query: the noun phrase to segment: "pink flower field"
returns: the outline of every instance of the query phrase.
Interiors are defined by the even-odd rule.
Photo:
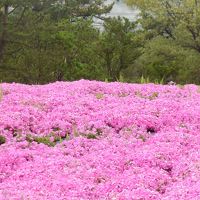
[[[19,84],[1,84],[0,121],[0,200],[200,200],[200,90],[196,85],[176,86],[165,86],[150,84],[103,83],[103,82],[81,80],[74,82],[58,82],[42,86],[38,85],[31,86]]]

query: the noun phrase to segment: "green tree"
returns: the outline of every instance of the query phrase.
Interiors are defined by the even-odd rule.
[[[101,37],[101,46],[100,44],[102,56],[104,58],[104,62],[103,65],[105,66],[107,73],[107,77],[110,81],[111,80],[115,81],[120,79],[120,76],[124,70],[128,68],[131,64],[133,64],[140,54],[139,48],[139,44],[137,40],[137,33],[136,24],[132,22],[125,18],[121,18],[119,17],[117,18],[111,18],[106,20],[104,26],[104,30]]]
[[[112,7],[112,5],[104,5],[104,0],[80,0],[76,1],[43,0],[29,0],[25,1],[19,0],[2,0],[0,4],[0,68],[1,74],[0,78],[4,81],[18,81],[28,83],[43,83],[56,80],[68,79],[71,80],[81,77],[94,78],[97,76],[96,71],[91,69],[93,65],[100,71],[95,64],[98,63],[95,59],[91,59],[94,54],[88,55],[94,51],[95,44],[94,40],[98,39],[98,31],[96,31],[92,28],[91,19],[94,16],[98,16],[109,11]],[[68,36],[59,39],[58,34],[62,35],[62,33]],[[67,26],[61,26],[63,21],[67,21]],[[81,33],[88,36],[88,38],[81,37]],[[89,36],[92,36],[91,40],[89,40]],[[69,67],[73,65],[73,71],[71,67]],[[71,41],[67,39],[73,39]]]
[[[61,63],[58,66],[56,70],[57,80],[73,80],[82,78],[93,79],[102,79],[103,71],[100,60],[101,60],[96,52],[99,38],[99,31],[92,26],[92,20],[84,20],[82,19],[72,23],[67,20],[60,22],[59,27],[59,32],[55,35],[57,43],[60,47],[60,55],[62,58],[60,59]]]
[[[200,79],[196,78],[195,80],[191,78],[199,69],[200,44],[200,28],[199,24],[200,18],[200,0],[183,0],[179,1],[169,0],[152,0],[146,1],[142,0],[138,1],[134,0],[128,0],[128,3],[140,9],[140,23],[144,31],[146,42],[147,43],[144,52],[142,60],[146,60],[144,64],[148,63],[149,56],[151,55],[150,67],[154,70],[160,66],[163,66],[163,73],[167,80],[167,76],[181,82],[188,82],[185,80],[188,80],[196,83],[200,83]],[[146,66],[149,68],[149,65]]]
[[[52,9],[52,17],[57,20],[59,20],[63,18],[69,18],[72,20],[74,20],[81,17],[85,19],[92,16],[101,17],[101,15],[109,12],[112,8],[114,4],[115,3],[109,4],[105,4],[106,0],[63,0],[54,7]]]

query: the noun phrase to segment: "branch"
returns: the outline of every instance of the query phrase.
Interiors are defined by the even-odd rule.
[[[9,15],[13,13],[19,6],[17,6],[11,10],[8,14]]]
[[[103,17],[99,15],[95,15],[94,17],[103,21],[108,18],[104,17]]]
[[[10,40],[6,40],[7,43],[11,43],[24,46],[25,47],[29,48],[33,48],[33,46],[28,45],[24,43],[17,41]]]
[[[26,10],[27,10],[27,6],[26,8],[25,6],[21,14],[21,15],[16,24],[16,26],[18,26],[24,15]]]

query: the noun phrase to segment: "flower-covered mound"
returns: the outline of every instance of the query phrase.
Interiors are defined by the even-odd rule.
[[[196,85],[176,86],[163,86],[151,84],[142,85],[119,83],[106,83],[82,80],[75,82],[58,82],[42,86],[37,85],[31,86],[19,84],[1,84],[0,99],[0,200],[181,200],[200,200],[200,90]]]

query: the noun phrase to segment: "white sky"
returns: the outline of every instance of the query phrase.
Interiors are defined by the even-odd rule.
[[[130,20],[134,20],[137,13],[137,11],[127,6],[123,1],[124,0],[115,1],[117,0],[107,0],[108,4],[109,3],[115,2],[115,5],[114,5],[112,10],[110,14],[108,15],[113,16],[120,16],[118,15],[123,16],[129,18]]]
[[[113,2],[115,2],[114,6],[113,7],[113,8],[110,13],[105,16],[107,16],[116,17],[114,16],[119,16],[128,18],[130,21],[134,21],[136,17],[136,16],[138,13],[138,11],[134,9],[127,6],[123,1],[124,0],[118,0],[120,1],[114,0],[107,0],[108,5],[109,4]],[[101,30],[103,22],[100,20],[96,19],[94,25],[95,26],[100,28]]]

